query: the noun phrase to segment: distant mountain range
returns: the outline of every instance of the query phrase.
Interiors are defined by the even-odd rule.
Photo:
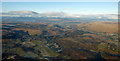
[[[118,19],[118,15],[116,14],[97,14],[91,15],[93,14],[89,15],[91,14],[87,15],[76,14],[72,14],[63,12],[51,12],[39,13],[32,11],[12,11],[8,12],[2,13],[2,16],[5,17],[57,17],[68,18],[66,17],[70,18],[68,17],[75,18],[95,18],[100,19],[104,18],[111,19]]]
[[[37,12],[29,11],[9,11],[11,12],[3,13],[4,14],[11,14],[9,15],[14,14],[14,15],[17,14],[15,15],[19,14],[17,15],[22,14],[31,14],[29,15],[34,14],[39,14]]]

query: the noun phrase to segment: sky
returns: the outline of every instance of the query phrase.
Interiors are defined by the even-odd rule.
[[[0,0],[3,2],[118,2],[120,0]]]
[[[50,12],[62,12],[76,14],[114,14],[118,13],[118,3],[116,2],[3,2],[2,5],[2,10],[3,12],[16,11],[22,11],[20,10],[25,11],[23,10],[28,11],[34,11],[39,13]]]

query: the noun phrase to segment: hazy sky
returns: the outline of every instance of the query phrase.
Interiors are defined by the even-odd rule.
[[[36,2],[6,2],[2,3],[2,8],[3,12],[14,11],[22,10],[33,11],[41,13],[44,12],[64,12],[68,13],[83,14],[110,14],[117,13],[118,11],[118,3],[116,2],[38,2],[40,3]]]
[[[120,0],[0,0],[3,2],[118,2]]]

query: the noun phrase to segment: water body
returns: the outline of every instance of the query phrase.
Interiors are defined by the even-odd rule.
[[[100,51],[97,55],[97,59],[100,59],[104,60],[106,59],[102,58]]]
[[[60,36],[66,34],[64,33],[60,34],[57,34]]]
[[[14,25],[6,25],[10,27],[16,26]]]

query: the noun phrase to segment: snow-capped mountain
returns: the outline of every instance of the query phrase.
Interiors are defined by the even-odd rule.
[[[60,17],[65,18],[63,17],[67,18],[65,17],[78,18],[94,18],[92,19],[96,18],[99,19],[105,18],[110,19],[118,19],[118,15],[116,14],[96,14],[92,15],[94,14],[85,15],[81,14],[83,15],[79,14],[74,14],[62,12],[51,12],[39,13],[32,11],[12,11],[8,12],[2,13],[2,16],[5,17]]]

